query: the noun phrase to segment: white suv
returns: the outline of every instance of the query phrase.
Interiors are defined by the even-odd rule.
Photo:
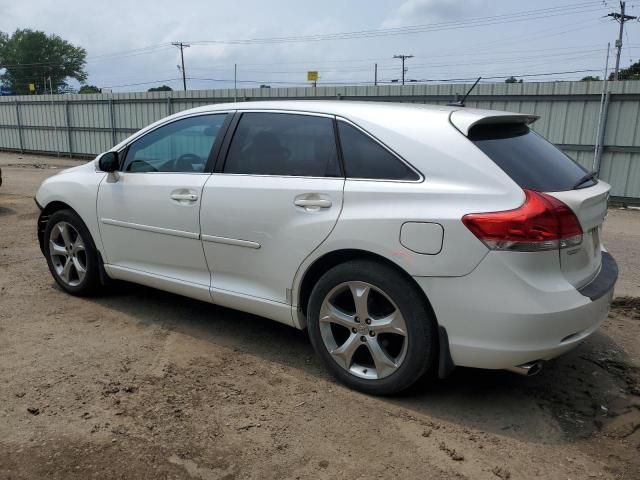
[[[616,263],[601,245],[600,230],[607,211],[608,187],[527,127],[537,116],[453,107],[347,101],[283,101],[214,105],[185,111],[150,125],[87,164],[67,170],[43,182],[35,198],[42,211],[37,235],[54,279],[67,292],[78,295],[93,293],[110,278],[135,282],[266,317],[308,331],[314,348],[332,373],[351,387],[370,393],[387,394],[405,389],[429,370],[444,376],[455,366],[511,370],[526,374],[536,373],[543,361],[565,352],[594,332],[606,317],[617,274]]]

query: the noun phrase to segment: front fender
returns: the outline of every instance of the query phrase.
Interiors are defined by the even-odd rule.
[[[97,218],[97,207],[96,202],[99,185],[107,174],[96,170],[94,160],[83,165],[66,170],[45,180],[38,189],[35,200],[41,211],[38,223],[38,233],[41,249],[42,247],[41,226],[54,211],[64,208],[69,208],[75,211],[84,222],[91,234],[97,249],[103,254],[103,248]]]

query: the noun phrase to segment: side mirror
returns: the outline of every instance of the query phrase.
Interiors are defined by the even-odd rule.
[[[117,152],[106,152],[100,157],[98,165],[99,169],[102,171],[111,173],[117,171],[119,167],[119,160]]]

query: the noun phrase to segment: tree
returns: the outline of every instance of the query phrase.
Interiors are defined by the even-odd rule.
[[[633,64],[627,68],[624,68],[619,71],[618,80],[640,80],[640,61]],[[609,80],[614,80],[614,73],[610,73]]]
[[[505,80],[505,83],[523,83],[523,80],[521,79],[517,79],[513,76],[511,76]]]
[[[165,85],[161,85],[163,86],[149,88],[148,91],[149,92],[158,92],[169,91],[173,91],[173,89],[169,86]]]
[[[593,76],[589,75],[582,78],[580,81],[584,82],[593,81],[599,81],[601,80],[599,76]]]
[[[81,82],[87,79],[87,73],[83,70],[86,63],[86,52],[84,48],[75,46],[54,34],[48,35],[44,32],[27,29],[18,29],[10,36],[0,31],[0,65],[6,69],[5,73],[0,76],[2,83],[11,88],[15,94],[30,94],[29,84],[34,84],[38,92],[44,92],[44,81],[48,83],[50,78],[52,90],[56,93],[64,91],[68,88],[67,79],[71,77]]]
[[[86,94],[101,93],[101,89],[93,85],[84,85],[79,89],[78,93],[82,94]]]

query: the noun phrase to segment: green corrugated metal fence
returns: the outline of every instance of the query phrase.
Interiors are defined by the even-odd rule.
[[[139,129],[160,118],[182,110],[213,103],[232,102],[236,96],[239,101],[292,99],[325,99],[366,100],[444,104],[467,91],[469,85],[434,85],[352,86],[336,87],[229,89],[177,92],[53,95],[0,97],[0,150],[50,153],[64,155],[94,155],[106,150]],[[467,100],[467,106],[536,114],[542,117],[533,127],[590,170],[593,164],[602,89],[602,82],[548,82],[550,83],[479,84]],[[612,195],[640,200],[640,81],[609,82],[610,95],[601,166],[601,178],[612,184]]]

